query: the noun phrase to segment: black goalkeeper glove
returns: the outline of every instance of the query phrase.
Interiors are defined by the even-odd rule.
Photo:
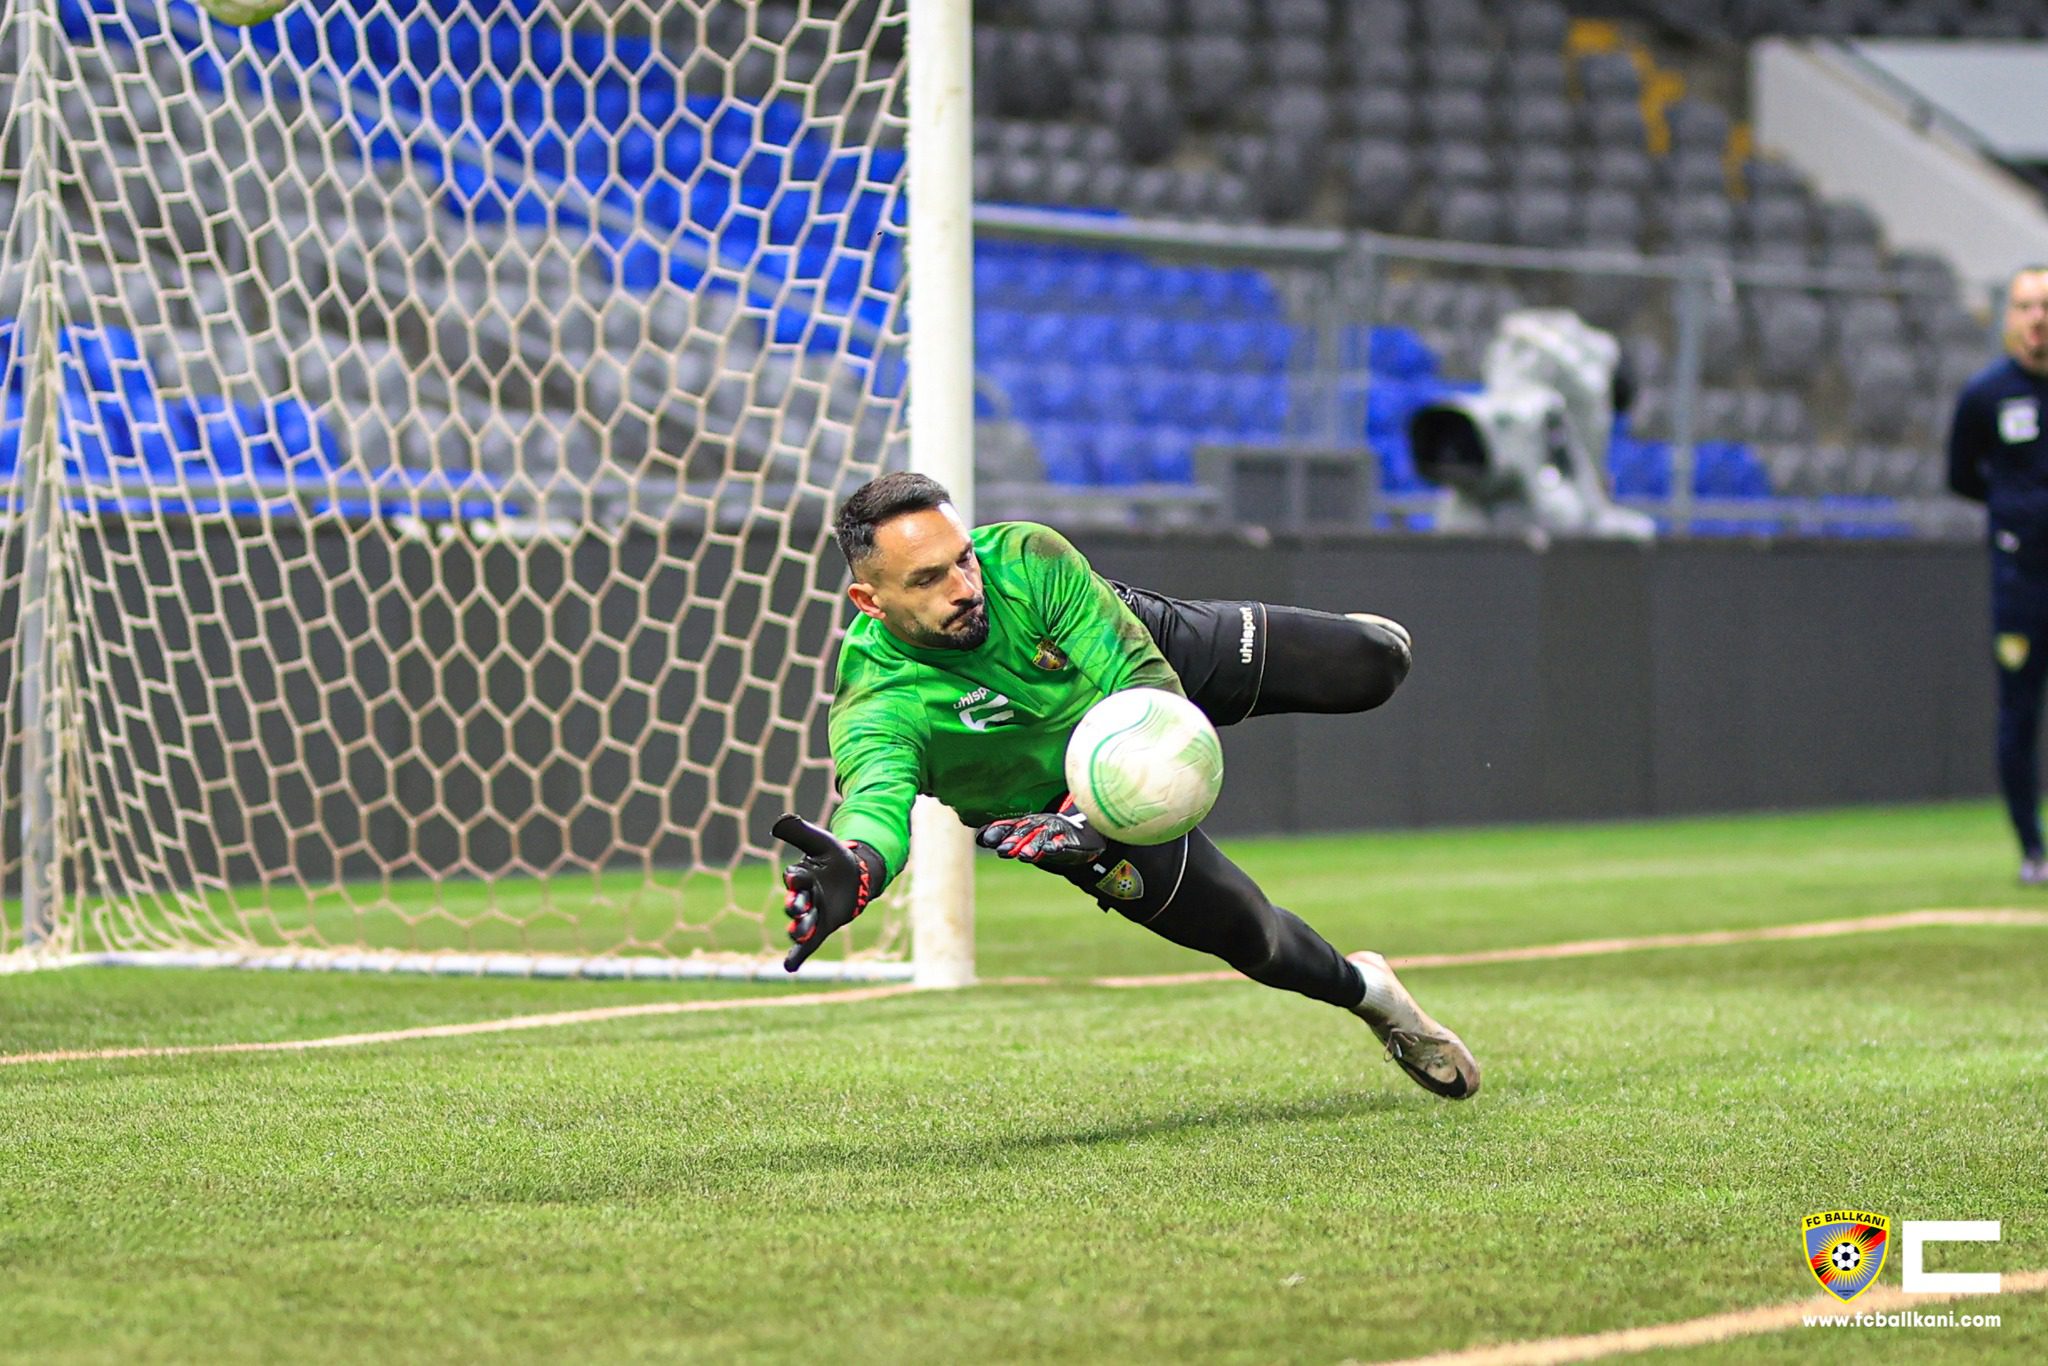
[[[1055,811],[1002,819],[981,827],[976,836],[978,845],[996,850],[999,856],[1058,870],[1084,865],[1097,859],[1108,849],[1105,837],[1087,826],[1086,818],[1068,795]]]
[[[793,814],[785,814],[772,827],[773,836],[795,847],[805,857],[784,870],[786,905],[791,917],[787,932],[794,945],[784,960],[785,970],[794,974],[827,937],[859,916],[887,880],[886,863],[878,852],[861,844],[842,842],[825,829]]]

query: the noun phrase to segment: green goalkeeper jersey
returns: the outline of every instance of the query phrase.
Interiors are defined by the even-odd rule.
[[[909,853],[909,811],[918,793],[935,795],[972,824],[1039,810],[1068,790],[1063,774],[1067,739],[1087,709],[1112,692],[1143,685],[1182,693],[1180,682],[1141,623],[1065,537],[1042,525],[1014,521],[976,528],[970,537],[981,566],[989,634],[973,651],[908,645],[866,614],[855,619],[842,644],[829,727],[831,751],[843,800],[830,822],[836,836],[867,845],[882,855],[893,878]]]

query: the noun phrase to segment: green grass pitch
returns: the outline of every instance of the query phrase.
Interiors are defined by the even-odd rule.
[[[2048,1267],[2048,928],[1946,926],[1850,937],[1410,971],[1409,986],[1480,1055],[1486,1090],[1471,1104],[1442,1103],[1405,1081],[1349,1016],[1243,983],[1106,990],[1086,978],[1213,966],[1108,916],[1042,874],[988,864],[981,869],[981,971],[1059,980],[787,1011],[690,1015],[320,1052],[37,1064],[0,1069],[0,1359],[28,1361],[1360,1361],[1686,1320],[1815,1294],[1798,1242],[1802,1214],[1850,1204],[1904,1219],[2001,1219],[2003,1242],[1944,1250],[1933,1269],[2024,1271]],[[1226,843],[1268,889],[1346,948],[1414,954],[1810,921],[1928,907],[2048,906],[2012,884],[2014,860],[1994,809],[1971,804],[1788,817]],[[763,985],[534,982],[93,969],[0,979],[0,1051],[293,1038],[650,1000],[761,995]],[[1795,1330],[1656,1357],[1687,1362],[2048,1360],[2048,1296],[2003,1295],[2000,1329]]]

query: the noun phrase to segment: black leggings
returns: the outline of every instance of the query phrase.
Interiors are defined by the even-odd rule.
[[[1264,680],[1248,715],[1257,716],[1292,713],[1345,714],[1376,708],[1388,700],[1407,676],[1413,662],[1409,646],[1386,627],[1335,614],[1285,606],[1266,606],[1267,632]]]
[[[1120,584],[1111,586],[1147,629],[1189,696],[1217,725],[1230,725],[1253,716],[1293,713],[1344,714],[1375,708],[1388,700],[1407,675],[1411,662],[1409,647],[1399,635],[1385,627],[1338,614],[1251,601],[1177,599]]]
[[[1252,980],[1345,1008],[1357,1005],[1363,994],[1362,980],[1343,955],[1296,915],[1272,903],[1254,881],[1198,829],[1180,839],[1158,846],[1127,846],[1112,842],[1100,863],[1060,874],[1094,896],[1100,905],[1181,946],[1213,955]]]
[[[1183,601],[1118,586],[1119,594],[1146,625],[1193,700],[1220,726],[1254,716],[1294,712],[1349,713],[1377,707],[1389,698],[1410,671],[1410,649],[1400,635],[1378,624],[1329,613],[1253,602]],[[1177,944],[1215,956],[1256,982],[1350,1009],[1362,999],[1363,981],[1338,950],[1296,915],[1272,902],[1200,829],[1159,847],[1112,844],[1096,864],[1062,874],[1109,909]]]

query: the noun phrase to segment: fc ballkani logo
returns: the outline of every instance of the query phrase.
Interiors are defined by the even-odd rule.
[[[1874,1282],[1885,1261],[1889,1245],[1890,1220],[1885,1216],[1861,1210],[1832,1210],[1812,1213],[1801,1221],[1808,1267],[1823,1289],[1843,1302],[1852,1301]]]

